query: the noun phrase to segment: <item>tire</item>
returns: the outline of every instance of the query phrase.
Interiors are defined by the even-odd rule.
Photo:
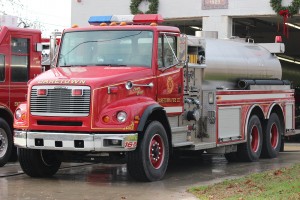
[[[12,149],[11,155],[9,159],[9,162],[14,162],[18,161],[17,148],[18,147],[13,146]]]
[[[272,113],[270,116],[269,120],[267,121],[267,125],[266,125],[263,137],[263,144],[262,153],[262,157],[267,158],[273,158],[277,157],[279,152],[281,148],[282,140],[281,135],[282,129],[280,123],[280,121],[276,113]]]
[[[19,149],[19,161],[22,169],[28,176],[35,177],[50,177],[54,175],[58,170],[61,164],[61,162],[59,158],[58,157],[57,152],[48,150],[43,150],[23,149]]]
[[[13,146],[12,130],[11,129],[7,122],[2,118],[0,118],[0,167],[4,166],[9,160],[10,157],[12,152]]]
[[[143,134],[139,139],[138,145],[136,150],[127,153],[127,168],[130,176],[139,181],[156,181],[161,180],[164,176],[168,165],[169,155],[169,149],[168,138],[165,130],[162,124],[157,121],[153,121],[148,125]]]
[[[239,144],[237,153],[239,160],[244,161],[251,162],[259,160],[260,154],[261,156],[262,146],[263,137],[262,132],[262,126],[260,120],[256,115],[252,115],[249,120],[248,123],[247,129],[247,133],[246,137],[247,139],[246,143]]]
[[[284,152],[285,143],[285,139],[283,135],[281,138],[281,143],[280,152]]]

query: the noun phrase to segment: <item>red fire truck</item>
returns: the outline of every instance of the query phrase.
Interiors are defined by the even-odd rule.
[[[181,36],[179,28],[157,25],[164,20],[158,14],[149,14],[130,16],[100,16],[90,17],[90,27],[76,27],[64,30],[55,63],[55,67],[36,77],[28,85],[27,103],[20,104],[15,113],[14,132],[14,142],[19,148],[19,159],[21,167],[26,174],[33,177],[45,177],[54,175],[58,170],[62,161],[82,161],[97,162],[117,160],[126,161],[129,174],[138,181],[156,181],[163,178],[167,168],[170,155],[176,151],[193,151],[224,154],[228,160],[237,159],[247,161],[257,161],[260,157],[275,158],[283,144],[283,137],[294,129],[294,93],[288,81],[281,80],[281,66],[276,56],[260,45],[230,40],[223,40]],[[284,45],[278,43],[275,46],[280,53]]]
[[[12,157],[16,158],[16,150],[13,146],[13,113],[18,105],[26,100],[27,90],[27,84],[28,80],[32,79],[36,76],[41,73],[41,32],[38,30],[0,26],[0,104],[0,166],[5,165],[12,155]]]

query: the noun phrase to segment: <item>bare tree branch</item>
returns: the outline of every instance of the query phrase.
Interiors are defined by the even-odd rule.
[[[18,17],[19,23],[18,21],[19,27],[22,27],[26,28],[28,27],[41,30],[42,31],[46,30],[45,29],[45,26],[37,19],[29,19],[24,16],[24,4],[19,0],[0,0],[0,14],[5,15],[13,15]]]

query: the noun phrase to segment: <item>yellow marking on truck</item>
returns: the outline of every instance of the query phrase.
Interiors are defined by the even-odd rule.
[[[180,103],[181,102],[180,98],[159,98],[157,99],[158,103]]]
[[[104,88],[116,86],[124,84],[125,86],[125,83],[128,81],[124,82],[123,82],[115,84],[104,86],[97,88],[93,89],[93,93],[95,90],[103,89]],[[142,79],[134,80],[129,80],[134,83],[135,82],[147,80],[152,79],[157,77],[152,76],[154,77],[150,77]]]
[[[132,123],[123,129],[125,130],[134,130],[134,122],[131,122]]]
[[[125,137],[125,141],[137,141],[138,137],[138,135],[129,135]]]
[[[84,80],[41,80],[37,82],[40,84],[84,84],[87,82]]]

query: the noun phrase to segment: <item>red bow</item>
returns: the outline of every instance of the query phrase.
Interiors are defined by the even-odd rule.
[[[288,26],[286,24],[287,20],[290,15],[289,11],[287,9],[285,10],[280,10],[278,14],[282,16],[283,18],[283,33],[288,39]]]

